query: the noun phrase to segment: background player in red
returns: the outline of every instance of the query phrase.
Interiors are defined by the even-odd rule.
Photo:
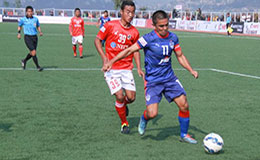
[[[101,28],[95,40],[95,45],[103,61],[103,65],[109,60],[110,60],[123,50],[129,47],[137,41],[139,37],[138,31],[135,27],[131,25],[131,21],[132,21],[135,15],[135,6],[134,2],[130,1],[123,1],[121,7],[121,19],[108,22]],[[133,102],[135,99],[136,91],[134,79],[132,72],[133,66],[133,57],[135,60],[138,71],[139,76],[144,76],[140,66],[140,52],[135,52],[134,54],[127,57],[113,64],[112,69],[109,71],[104,73],[105,78],[111,92],[111,95],[115,95],[116,99],[115,107],[121,120],[121,133],[128,134],[130,131],[128,122],[126,117],[128,114],[128,109],[126,105]],[[102,40],[106,40],[105,48],[106,52],[105,54],[102,48]]]
[[[72,40],[74,55],[74,57],[77,57],[77,45],[78,43],[79,47],[80,58],[83,58],[83,40],[85,32],[84,24],[84,20],[81,17],[81,12],[79,8],[76,8],[74,12],[75,14],[75,15],[71,20],[71,22],[69,26],[70,35],[72,36]]]

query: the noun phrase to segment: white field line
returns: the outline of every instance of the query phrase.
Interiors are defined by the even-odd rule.
[[[222,73],[233,75],[243,77],[251,78],[256,79],[260,79],[260,77],[246,74],[239,73],[222,70],[216,69],[209,69],[212,71]]]
[[[256,76],[245,74],[233,72],[218,69],[210,68],[194,68],[194,70],[201,71],[210,71],[222,73],[243,77],[251,78],[256,79],[260,79],[260,77],[258,76]],[[101,68],[44,68],[44,71],[101,71]],[[0,68],[0,71],[21,71],[24,69],[20,68]],[[172,70],[179,71],[184,71],[187,69],[181,68],[175,68]],[[32,71],[37,70],[34,68],[27,68],[26,70]],[[136,68],[132,69],[135,70],[136,70]],[[143,69],[144,71],[144,68]]]

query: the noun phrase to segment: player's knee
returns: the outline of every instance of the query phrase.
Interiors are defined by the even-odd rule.
[[[116,94],[116,100],[123,103],[124,101],[124,95],[122,95],[118,94],[117,96]]]
[[[189,104],[187,103],[185,103],[180,106],[180,110],[183,112],[187,112],[189,109]]]
[[[127,97],[128,102],[131,103],[135,101],[135,96],[130,96],[132,97]]]
[[[36,55],[36,51],[34,50],[33,51],[32,50],[30,54],[32,55],[30,56],[35,56]]]
[[[151,111],[148,111],[148,117],[151,119],[155,118],[158,114],[158,112],[153,110],[149,110]]]

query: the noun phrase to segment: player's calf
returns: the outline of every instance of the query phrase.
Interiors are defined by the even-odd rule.
[[[147,109],[147,116],[150,118],[148,119],[152,119],[155,118],[158,114],[158,110],[155,110]]]

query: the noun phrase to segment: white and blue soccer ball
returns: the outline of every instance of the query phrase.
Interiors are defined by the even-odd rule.
[[[224,142],[221,136],[215,133],[210,133],[207,135],[206,136],[203,141],[205,151],[208,153],[213,154],[220,152],[222,150],[224,143]]]

